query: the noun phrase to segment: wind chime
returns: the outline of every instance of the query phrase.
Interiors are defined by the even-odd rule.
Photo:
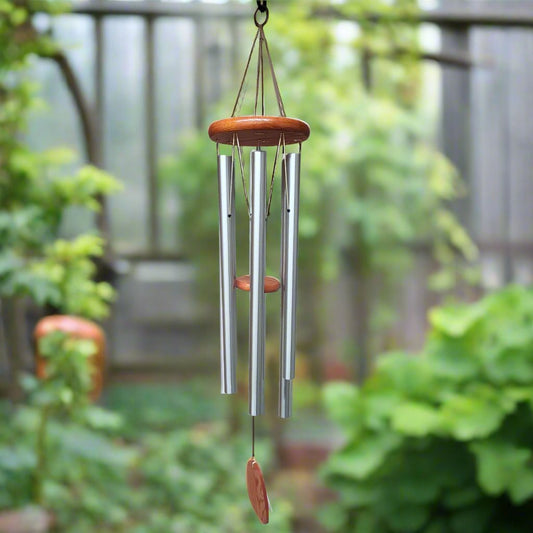
[[[261,469],[255,458],[255,417],[264,413],[265,349],[266,316],[265,305],[265,294],[281,291],[281,328],[279,386],[279,417],[288,419],[292,413],[292,383],[295,376],[295,344],[299,198],[301,144],[310,136],[309,126],[301,120],[287,117],[278,85],[264,29],[269,17],[266,0],[258,0],[254,20],[257,30],[248,59],[231,117],[213,122],[209,128],[209,136],[217,145],[219,204],[220,318],[221,394],[233,394],[237,392],[236,368],[237,364],[236,289],[249,291],[249,413],[252,417],[252,455],[247,464],[246,475],[248,493],[252,505],[261,522],[268,523],[270,506]],[[265,275],[266,257],[266,234],[277,167],[281,166],[281,257],[280,280]],[[238,161],[249,218],[249,275],[236,277],[235,198],[235,169],[236,157]],[[256,89],[253,115],[236,116],[242,97],[248,72],[257,49]],[[279,112],[278,116],[265,115],[265,66],[270,73]],[[263,147],[277,147],[270,182],[267,193],[267,154]],[[243,147],[252,147],[250,155],[249,196],[247,192]],[[231,145],[231,155],[220,154],[220,145]],[[286,151],[289,145],[298,145],[298,150],[293,152]]]

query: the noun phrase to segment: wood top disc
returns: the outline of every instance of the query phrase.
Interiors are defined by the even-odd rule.
[[[265,276],[264,281],[264,293],[273,293],[278,291],[280,287],[280,282],[277,278],[270,276]],[[234,283],[235,287],[243,291],[250,292],[250,275],[243,275],[236,278]]]
[[[284,135],[286,145],[304,142],[310,136],[310,126],[302,120],[287,117],[255,115],[251,116],[233,117],[219,120],[212,123],[209,128],[208,133],[212,141],[232,146],[236,135],[241,146],[277,146],[280,140],[280,135]]]

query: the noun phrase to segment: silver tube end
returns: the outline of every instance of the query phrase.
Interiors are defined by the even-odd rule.
[[[292,381],[281,378],[280,380],[279,397],[279,409],[278,413],[280,418],[284,419],[292,417]]]

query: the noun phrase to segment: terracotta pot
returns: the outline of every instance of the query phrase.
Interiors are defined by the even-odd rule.
[[[51,530],[54,524],[53,516],[47,511],[39,507],[27,507],[21,509],[0,511],[0,533],[46,533]]]
[[[46,378],[46,360],[42,358],[39,352],[39,339],[54,331],[60,331],[76,339],[89,340],[94,341],[97,347],[96,353],[92,356],[91,361],[93,367],[92,382],[92,388],[90,392],[90,396],[93,401],[97,400],[102,392],[105,362],[105,335],[102,329],[98,325],[91,321],[79,317],[67,315],[52,315],[41,319],[37,324],[34,331],[34,337],[36,341],[36,374],[41,379]]]
[[[327,458],[331,451],[329,447],[323,444],[303,443],[284,443],[279,451],[280,461],[284,468],[295,469],[299,469],[311,471],[319,467]]]
[[[353,372],[346,363],[333,357],[326,360],[324,364],[323,372],[324,380],[327,381],[349,381],[353,379]]]

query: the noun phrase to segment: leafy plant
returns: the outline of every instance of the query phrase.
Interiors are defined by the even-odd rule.
[[[106,317],[109,311],[109,303],[114,299],[114,290],[108,282],[95,282],[96,267],[93,258],[103,256],[104,240],[96,235],[82,235],[71,241],[59,239],[44,249],[44,257],[33,262],[31,266],[31,272],[39,278],[47,281],[51,289],[49,303],[60,309],[65,313],[100,319]]]
[[[90,265],[92,258],[103,255],[103,240],[91,235],[82,236],[72,242],[57,241],[61,222],[67,210],[73,206],[79,206],[93,210],[99,210],[98,196],[116,191],[119,187],[116,181],[106,173],[93,167],[85,167],[73,176],[57,176],[57,168],[51,161],[64,161],[64,153],[56,150],[43,154],[35,154],[21,144],[15,149],[0,144],[0,153],[6,162],[0,177],[0,295],[9,298],[29,296],[41,305],[47,303],[68,312],[78,313],[91,318],[101,318],[107,314],[107,304],[113,294],[108,284],[93,284],[94,267]],[[75,287],[83,296],[81,302],[76,303],[68,286]]]
[[[19,375],[24,366],[23,359],[25,347],[22,341],[27,336],[24,307],[29,299],[41,306],[47,305],[56,312],[78,314],[88,318],[101,319],[107,316],[114,293],[109,284],[96,282],[94,260],[104,255],[104,241],[93,234],[81,235],[70,242],[59,239],[65,214],[73,208],[99,212],[101,198],[120,189],[118,182],[107,173],[90,165],[84,166],[72,173],[66,169],[73,166],[73,153],[61,147],[38,153],[30,148],[24,138],[30,112],[43,104],[37,99],[37,88],[28,80],[27,69],[33,57],[56,57],[62,53],[49,33],[40,33],[33,24],[33,17],[37,12],[52,15],[64,11],[68,6],[65,2],[42,0],[23,0],[15,2],[0,2],[0,279],[0,298],[2,302],[2,317],[6,322],[6,340],[10,359],[11,395],[14,400],[21,395],[17,387]]]
[[[249,504],[245,483],[245,466],[249,453],[249,436],[231,435],[222,423],[200,422],[188,430],[176,422],[162,430],[154,431],[152,421],[141,417],[135,433],[115,412],[80,405],[76,416],[60,416],[65,406],[59,401],[54,415],[47,419],[47,467],[42,486],[42,505],[55,516],[57,531],[82,533],[111,532],[159,533],[163,531],[241,533],[258,531],[262,528]],[[33,480],[36,466],[35,439],[40,423],[40,415],[35,406],[18,407],[15,413],[3,412],[4,418],[11,422],[0,427],[0,508],[18,508],[32,501]],[[280,532],[290,532],[291,505],[271,491],[274,510],[271,516],[271,527]],[[267,444],[261,440],[255,445],[268,477],[271,451]],[[177,403],[160,401],[159,411],[170,411],[162,419],[170,421]],[[203,400],[186,386],[179,394],[190,395],[193,402]],[[130,387],[129,397],[136,398],[136,387]],[[163,400],[169,390],[163,390],[158,397]]]
[[[29,395],[29,403],[35,411],[37,422],[35,445],[35,453],[36,461],[33,473],[34,484],[33,499],[36,504],[43,504],[43,487],[48,475],[48,459],[49,455],[48,428],[51,417],[61,414],[79,415],[80,408],[86,407],[88,400],[88,396],[91,385],[91,364],[89,359],[97,350],[96,344],[92,341],[72,338],[59,330],[48,334],[40,339],[38,348],[45,365],[46,375],[44,379],[38,379],[31,375],[25,375],[24,380],[24,386]]]
[[[71,253],[66,253],[67,243],[52,245],[59,234],[61,223],[67,210],[75,206],[95,211],[100,209],[98,197],[118,191],[119,186],[115,179],[103,171],[91,166],[84,166],[72,175],[64,171],[65,166],[72,163],[73,155],[70,151],[62,148],[39,152],[30,149],[24,139],[29,112],[40,104],[36,96],[36,86],[27,80],[26,69],[32,56],[49,56],[59,50],[49,35],[37,32],[32,24],[32,16],[37,10],[53,14],[64,9],[66,4],[59,2],[28,1],[15,3],[3,2],[0,6],[0,41],[2,45],[0,60],[0,156],[2,163],[0,170],[0,296],[6,298],[29,296],[41,304],[48,303],[68,311],[74,305],[61,285],[65,280],[50,268],[36,268],[34,262],[46,254],[49,267],[53,259],[77,272],[80,284],[91,279],[93,272],[87,267],[81,269],[78,261],[102,254],[102,242],[85,238],[72,245]],[[105,314],[104,307],[110,296],[109,289],[93,290],[93,305],[84,305],[85,316],[99,318]],[[77,264],[68,265],[70,260]]]
[[[325,388],[325,401],[331,417],[340,424],[346,434],[346,444],[329,458],[323,472],[326,482],[339,493],[339,501],[323,515],[331,531],[382,532],[525,532],[530,530],[533,509],[533,290],[517,286],[511,286],[470,305],[452,305],[434,309],[430,314],[431,330],[423,353],[415,357],[404,353],[394,353],[382,357],[373,376],[360,388],[344,383],[332,383]]]
[[[171,431],[177,427],[191,427],[200,423],[212,422],[223,419],[226,413],[227,404],[220,401],[218,388],[216,382],[203,378],[188,381],[177,386],[173,384],[136,384],[134,394],[131,385],[125,384],[113,384],[105,390],[105,406],[121,416],[123,420],[121,434],[131,440],[135,440],[147,433]]]
[[[146,506],[172,510],[170,524],[178,531],[204,531],[208,533],[242,533],[260,531],[263,527],[252,510],[246,494],[244,478],[246,460],[249,455],[249,443],[247,438],[239,438],[228,441],[226,432],[222,426],[205,426],[198,426],[188,433],[174,431],[164,435],[153,434],[145,440],[146,447],[142,462],[142,471],[146,480],[153,488]],[[270,526],[276,531],[290,532],[290,505],[285,501],[270,495],[276,511],[271,514]],[[270,454],[266,443],[260,443],[258,452],[268,468]],[[229,445],[219,446],[220,441],[226,441]]]

